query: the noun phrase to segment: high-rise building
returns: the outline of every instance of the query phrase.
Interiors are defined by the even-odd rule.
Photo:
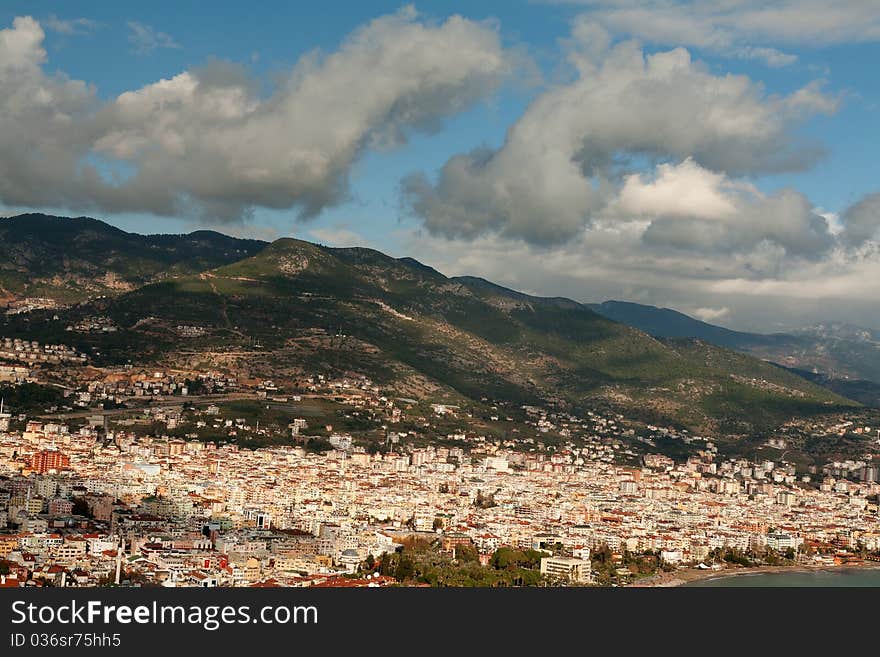
[[[9,429],[11,418],[11,414],[7,412],[4,412],[4,400],[0,399],[0,431],[8,431]]]
[[[31,458],[31,469],[41,474],[45,474],[51,470],[60,470],[68,468],[70,464],[70,458],[65,454],[57,450],[46,449],[34,453]]]

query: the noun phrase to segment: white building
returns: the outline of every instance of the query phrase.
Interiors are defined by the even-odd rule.
[[[771,549],[778,551],[783,551],[789,549],[789,548],[797,550],[803,542],[802,538],[794,536],[784,532],[770,532],[767,536],[767,546]]]
[[[540,571],[542,575],[566,579],[571,582],[584,584],[592,582],[591,562],[585,560],[572,557],[565,557],[558,556],[554,557],[545,557],[541,559],[541,564]]]

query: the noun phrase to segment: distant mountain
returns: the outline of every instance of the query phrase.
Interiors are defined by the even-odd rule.
[[[141,235],[125,232],[98,220],[84,217],[66,218],[37,214],[25,214],[0,220],[0,304],[25,297],[48,297],[60,302],[78,301],[102,294],[116,294],[134,289],[146,283],[171,276],[195,273],[253,255],[265,247],[266,243],[254,240],[237,239],[212,231],[199,231],[184,235]]]
[[[671,423],[709,434],[744,434],[791,419],[853,407],[854,403],[766,362],[698,340],[655,339],[644,332],[606,318],[570,299],[533,297],[472,277],[450,278],[410,258],[397,259],[365,248],[333,248],[282,238],[252,256],[196,274],[166,278],[112,298],[96,299],[63,312],[60,323],[36,312],[26,319],[8,317],[0,333],[32,335],[35,339],[70,341],[102,363],[131,362],[230,369],[242,377],[281,380],[302,373],[360,373],[396,388],[402,396],[447,400],[498,400],[514,404],[542,403],[572,409],[611,408],[650,422]],[[113,334],[63,334],[63,327],[84,316],[104,315],[121,328]],[[200,327],[201,335],[180,336],[177,326]]]
[[[592,309],[606,317],[637,328],[658,337],[697,338],[780,364],[786,367],[823,375],[819,379],[826,385],[835,380],[873,381],[880,384],[880,339],[875,331],[842,323],[834,322],[812,326],[791,333],[761,334],[734,331],[706,323],[670,309],[619,301],[609,301],[599,304],[590,304]]]
[[[612,300],[597,304],[588,304],[591,309],[608,318],[642,330],[656,337],[666,337],[681,338],[685,337],[702,339],[717,345],[735,349],[749,348],[758,345],[783,345],[792,342],[792,336],[783,334],[766,335],[734,331],[707,323],[671,309],[629,302]]]
[[[818,324],[793,331],[794,335],[805,336],[826,340],[847,340],[856,342],[873,343],[880,342],[880,332],[870,329],[841,322],[831,322],[829,323]]]
[[[874,408],[880,408],[880,384],[871,381],[863,380],[832,378],[826,374],[818,373],[790,368],[789,371],[801,377],[847,398],[858,402],[866,406]]]

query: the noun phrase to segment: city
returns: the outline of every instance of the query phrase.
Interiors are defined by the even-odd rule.
[[[0,608],[0,639],[10,656],[33,649],[224,654],[443,650],[517,654],[576,649],[654,652],[669,643],[687,655],[747,641],[765,652],[812,654],[824,635],[870,651],[874,592],[880,588],[880,104],[880,0],[335,0],[328,2],[5,0],[0,5]]]
[[[113,376],[113,389],[87,383],[88,394],[71,392],[71,400],[110,398],[117,404],[150,395],[166,401],[115,417],[97,410],[81,412],[77,427],[62,421],[35,421],[7,406],[0,416],[0,526],[0,564],[3,586],[91,586],[111,584],[176,587],[417,585],[434,579],[381,567],[393,553],[429,544],[453,573],[464,557],[491,569],[503,551],[537,551],[535,583],[547,585],[664,585],[738,566],[821,567],[867,563],[880,557],[880,467],[875,454],[801,471],[785,459],[723,458],[711,440],[649,424],[637,436],[623,417],[590,412],[582,417],[527,406],[516,410],[517,421],[503,408],[488,419],[512,426],[504,440],[480,429],[468,409],[392,397],[367,378],[330,380],[322,376],[304,378],[290,396],[273,384],[270,398],[262,381],[253,391],[221,375],[202,374],[202,381],[221,381],[238,403],[280,410],[290,421],[264,425],[232,416],[222,400],[204,403],[165,373],[130,374]],[[340,423],[357,416],[375,423],[386,440],[375,446],[323,425],[320,446],[308,438],[318,403],[332,404]],[[878,426],[858,426],[843,417],[836,423],[810,429],[817,435],[876,435]],[[677,440],[695,446],[694,454],[681,462],[650,450],[657,439]],[[290,438],[284,446],[240,447],[243,437]],[[214,431],[215,441],[198,441],[199,431]],[[443,426],[457,426],[456,433],[441,434]],[[196,372],[180,379],[200,380]]]

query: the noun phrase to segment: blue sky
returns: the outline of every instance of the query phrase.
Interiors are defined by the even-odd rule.
[[[448,272],[486,275],[528,291],[594,300],[612,296],[672,306],[734,327],[777,328],[766,319],[767,307],[785,308],[784,325],[822,319],[829,307],[853,320],[880,325],[880,316],[859,309],[875,290],[850,290],[848,281],[863,278],[873,263],[874,194],[880,191],[874,160],[880,144],[880,94],[874,62],[880,60],[880,11],[859,0],[846,0],[834,9],[816,0],[767,2],[731,0],[723,12],[704,0],[417,2],[413,12],[399,2],[290,3],[286,2],[9,2],[0,7],[0,30],[32,37],[21,49],[30,60],[4,84],[46,89],[83,136],[62,135],[22,119],[0,129],[36,135],[42,157],[72,166],[68,179],[61,164],[51,171],[21,172],[26,140],[0,151],[17,178],[0,187],[0,203],[7,214],[30,210],[91,215],[136,232],[185,232],[205,225],[235,234],[267,238],[289,235],[333,243],[364,243],[400,256],[413,254]],[[261,167],[258,152],[224,174],[184,177],[217,163],[217,153],[190,155],[208,144],[214,126],[196,106],[178,115],[166,144],[163,113],[138,124],[118,97],[134,91],[145,108],[157,93],[184,93],[210,71],[239,100],[244,96],[290,144]],[[720,90],[687,120],[707,122],[704,133],[689,136],[673,115],[654,133],[632,136],[633,128],[614,125],[615,100],[590,85],[604,67],[611,81],[633,75],[632,67],[615,70],[615,47],[633,38],[643,60],[684,47],[691,58],[677,61],[680,80],[641,70],[640,90],[666,85],[661,103],[695,92],[695,104],[717,85]],[[358,74],[392,80],[380,105],[340,115],[362,129],[345,137],[324,129],[308,110],[347,85],[330,79],[377,48],[379,64]],[[321,49],[312,71],[318,91],[279,94],[312,51]],[[576,161],[584,170],[552,172],[540,161],[561,130],[572,136],[557,164]],[[141,188],[119,189],[77,178],[90,163],[102,177],[122,171],[126,182],[144,175]],[[430,48],[449,53],[432,61],[400,62],[387,53],[411,39],[415,59]],[[249,109],[241,109],[230,145],[253,134],[271,149],[274,139],[250,128]],[[324,148],[329,169],[315,183],[301,183],[286,171],[324,161]],[[624,158],[623,168],[609,168],[612,161],[581,154],[592,147]],[[596,264],[614,234],[623,257]],[[669,205],[669,196],[682,197],[676,184],[695,191],[687,207]],[[339,104],[355,107],[372,89],[367,84]],[[750,132],[731,126],[730,114],[741,107]],[[773,149],[793,149],[785,166],[770,162]],[[830,303],[816,303],[805,290],[819,284]],[[519,252],[521,267],[512,272],[504,256]],[[292,113],[268,116],[287,99]],[[216,64],[217,59],[242,65],[240,72]],[[260,184],[237,186],[252,171]],[[505,138],[511,128],[534,142]],[[174,90],[157,89],[160,80],[174,80]],[[307,163],[291,161],[307,147]],[[14,22],[25,15],[39,26]],[[535,108],[546,108],[543,126]],[[466,189],[469,178],[483,187]]]
[[[337,1],[320,7],[312,3],[264,2],[259,6],[226,0],[212,3],[208,12],[203,2],[153,2],[149,3],[87,2],[70,3],[32,0],[5,2],[0,12],[0,23],[8,26],[17,15],[31,15],[39,20],[88,18],[101,24],[86,33],[70,35],[47,32],[48,68],[92,83],[102,98],[110,99],[122,92],[168,77],[216,57],[246,64],[256,75],[271,78],[273,73],[291,68],[301,55],[317,47],[331,52],[354,29],[379,15],[395,12],[405,2]],[[759,63],[733,60],[694,50],[717,71],[745,74],[764,82],[769,90],[788,91],[819,75],[828,79],[829,87],[845,94],[845,103],[835,117],[813,119],[802,131],[827,145],[829,155],[810,171],[771,177],[757,182],[765,189],[788,184],[807,190],[819,206],[836,212],[867,193],[880,188],[872,163],[880,142],[880,88],[873,62],[880,61],[880,43],[794,48],[800,63],[780,70]],[[348,215],[365,216],[397,214],[396,181],[414,168],[437,169],[451,154],[485,143],[497,145],[535,91],[515,88],[451,121],[441,134],[419,138],[402,151],[372,156],[361,164],[353,182],[358,204],[327,210],[329,222],[345,222]],[[559,40],[568,36],[571,21],[581,10],[580,6],[544,4],[527,0],[460,2],[416,2],[416,7],[428,17],[440,19],[459,12],[472,19],[497,19],[507,41],[527,47],[546,74],[552,76],[560,61]],[[180,47],[158,48],[144,55],[134,51],[127,23],[136,21],[170,35]],[[116,220],[134,230],[152,230],[157,219],[135,217]],[[286,213],[265,213],[277,230],[285,230]],[[159,220],[171,230],[187,230],[187,222]]]
[[[74,10],[67,2],[6,2],[0,12],[0,25],[9,25],[16,16],[29,15],[45,22],[51,15],[63,20],[86,18],[101,24],[74,36],[47,31],[48,70],[59,70],[73,78],[91,82],[101,97],[110,100],[119,94],[174,75],[216,57],[242,63],[270,85],[273,75],[291,69],[302,55],[317,48],[332,52],[351,31],[375,17],[397,11],[405,2],[338,2],[319,7],[313,3],[262,2],[257,12],[251,4],[226,0],[211,3],[210,11],[205,12],[205,2],[155,2],[132,5],[115,2],[79,2]],[[259,237],[293,234],[309,237],[308,226],[365,225],[382,234],[401,217],[396,189],[401,178],[415,168],[437,169],[453,154],[485,143],[499,145],[507,128],[522,111],[535,90],[520,88],[502,90],[499,96],[449,120],[445,131],[435,135],[418,135],[406,149],[371,154],[357,164],[353,177],[353,202],[329,209],[305,228],[291,220],[292,212],[257,209],[256,226],[226,228]],[[527,43],[550,70],[558,57],[557,38],[566,33],[573,8],[547,8],[527,1],[469,2],[464,13],[470,18],[501,20],[503,34],[511,43]],[[139,232],[186,232],[195,228],[189,219],[125,213],[101,217],[127,230]],[[128,22],[139,22],[171,36],[180,47],[159,47],[148,53],[138,53],[131,43]],[[416,7],[429,18],[440,19],[463,11],[462,2],[419,2]],[[400,247],[392,242],[387,245],[391,250]]]

